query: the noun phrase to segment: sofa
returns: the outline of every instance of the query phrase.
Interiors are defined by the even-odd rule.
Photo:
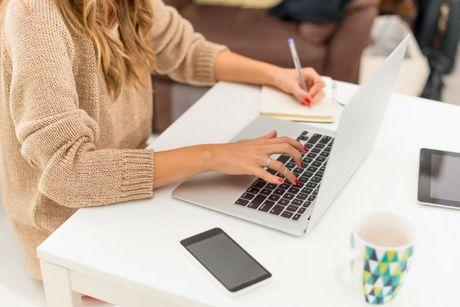
[[[299,23],[281,20],[269,14],[268,10],[212,5],[196,5],[190,0],[163,0],[166,4],[175,7],[183,17],[189,20],[197,31],[202,33],[208,40],[227,45],[231,50],[243,55],[285,67],[293,67],[292,61],[287,44],[287,39],[291,37],[295,38],[303,66],[312,66],[321,74],[330,76],[334,79],[351,82],[357,82],[359,75],[359,65],[362,52],[369,43],[370,37],[370,30],[374,19],[378,14],[378,0],[352,0],[346,8],[346,16],[340,23],[328,22],[318,24],[307,22]],[[159,133],[166,129],[175,119],[171,111],[171,92],[175,82],[163,76],[153,76],[154,94],[154,132]]]

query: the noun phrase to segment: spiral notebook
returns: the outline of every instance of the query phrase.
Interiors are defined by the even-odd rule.
[[[297,121],[320,122],[333,122],[336,116],[338,106],[333,95],[332,84],[333,80],[328,77],[322,77],[322,78],[326,85],[324,89],[325,97],[321,100],[314,103],[309,107],[301,104],[291,95],[286,94],[278,90],[271,87],[265,86],[262,89],[260,105],[260,114],[269,115],[277,118]]]

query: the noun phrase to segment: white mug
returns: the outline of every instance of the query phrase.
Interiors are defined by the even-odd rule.
[[[410,266],[414,249],[415,235],[415,230],[412,224],[405,218],[391,213],[383,212],[376,212],[365,215],[356,222],[353,228],[351,236],[351,251],[347,261],[349,268],[348,276],[350,281],[354,287],[362,290],[366,302],[372,304],[384,304],[391,301],[396,295],[401,287]]]

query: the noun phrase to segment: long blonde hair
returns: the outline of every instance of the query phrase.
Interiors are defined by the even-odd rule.
[[[149,36],[153,26],[154,18],[153,5],[151,0],[55,0],[67,25],[75,32],[89,36],[94,46],[98,66],[104,76],[109,94],[114,99],[118,97],[124,84],[131,81],[135,86],[144,86],[141,74],[147,70],[152,73],[155,63],[155,55],[149,40]],[[0,0],[0,5],[4,7],[6,0]]]

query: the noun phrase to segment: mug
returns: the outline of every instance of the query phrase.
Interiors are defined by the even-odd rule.
[[[351,252],[348,258],[350,279],[356,288],[360,288],[363,292],[365,301],[371,304],[384,304],[391,301],[396,296],[402,285],[411,263],[414,250],[415,234],[415,230],[412,224],[405,218],[391,213],[383,212],[375,212],[364,216],[356,222],[353,228],[351,236]]]

